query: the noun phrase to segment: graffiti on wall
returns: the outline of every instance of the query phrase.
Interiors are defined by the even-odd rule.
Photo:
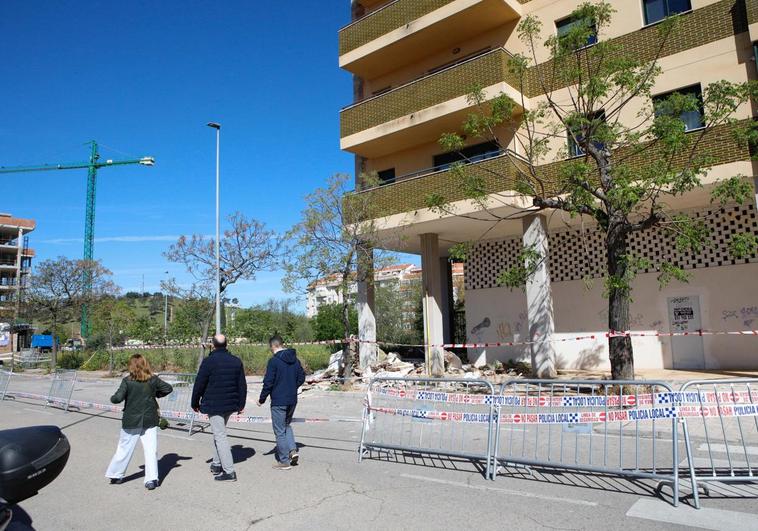
[[[758,318],[758,306],[744,306],[740,308],[732,309],[727,309],[722,311],[722,321],[728,321],[732,319],[739,321],[741,320],[742,324],[746,327],[750,327],[755,323]]]

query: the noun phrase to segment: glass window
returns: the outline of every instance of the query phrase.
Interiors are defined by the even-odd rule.
[[[494,157],[503,154],[497,142],[493,141],[486,142],[466,147],[459,151],[446,153],[434,156],[433,161],[434,171],[440,171],[449,168],[453,163],[458,162],[472,163]]]
[[[380,184],[387,184],[395,182],[395,168],[390,168],[385,170],[380,171],[377,173]]]
[[[576,157],[581,156],[585,154],[582,148],[577,143],[574,139],[574,136],[576,136],[578,140],[581,140],[581,136],[580,132],[577,132],[573,135],[567,130],[568,146],[569,157]],[[595,112],[595,119],[604,122],[605,120],[605,114],[603,110]],[[602,149],[604,145],[600,142],[594,142],[594,144],[598,149]]]
[[[573,17],[569,17],[556,22],[557,35],[559,39],[567,35],[573,28],[587,22],[581,19]],[[591,33],[588,37],[585,46],[589,46],[597,42],[597,31],[595,23],[593,21],[590,26]]]
[[[704,127],[703,105],[701,88],[699,84],[652,97],[656,116],[669,112],[667,109],[668,106],[664,104],[672,94],[677,93],[685,96],[692,95],[696,97],[698,104],[698,108],[690,111],[684,111],[678,116],[685,123],[685,130],[688,131]]]
[[[655,23],[669,16],[692,10],[691,4],[691,0],[643,0],[643,6],[645,18],[645,24],[647,25]]]

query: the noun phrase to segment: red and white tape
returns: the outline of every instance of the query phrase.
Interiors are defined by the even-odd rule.
[[[122,406],[86,401],[74,400],[66,401],[65,399],[38,394],[25,392],[14,392],[7,393],[11,396],[35,400],[39,400],[51,403],[82,409],[92,409],[120,414],[123,410]],[[161,410],[160,413],[162,417],[172,420],[192,420],[203,422],[208,420],[207,415],[191,412],[185,412],[166,410]],[[228,420],[237,423],[271,423],[271,418],[260,416],[232,415]],[[301,423],[349,422],[357,420],[351,419],[339,419],[333,420],[329,418],[310,417],[306,418],[294,417],[291,422]]]

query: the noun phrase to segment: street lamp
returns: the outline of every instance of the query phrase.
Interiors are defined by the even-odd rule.
[[[221,124],[214,122],[210,122],[206,125],[216,130],[216,234],[215,241],[216,275],[216,334],[221,334],[221,307],[220,284],[220,231],[219,227],[220,221],[220,132]]]
[[[164,285],[163,289],[164,293],[164,343],[167,343],[168,335],[168,291]],[[164,273],[168,279],[169,271],[165,271]]]

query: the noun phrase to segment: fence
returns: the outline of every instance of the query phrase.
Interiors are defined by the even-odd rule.
[[[0,401],[4,400],[8,390],[12,376],[13,375],[12,371],[0,370]]]
[[[615,381],[596,381],[513,380],[502,385],[497,399],[498,419],[494,458],[496,465],[536,467],[571,470],[627,477],[657,480],[672,487],[674,507],[678,502],[678,438],[675,406],[666,402],[658,405],[656,397],[672,397],[672,388],[663,382]]]
[[[165,397],[158,399],[159,407],[164,418],[180,421],[188,423],[188,432],[190,436],[196,423],[195,413],[191,407],[191,397],[196,375],[191,373],[160,373],[159,377],[172,385],[173,389],[172,393]]]
[[[50,389],[47,396],[46,403],[46,407],[52,404],[57,404],[62,406],[68,412],[72,394],[76,385],[77,377],[77,370],[71,370],[57,369],[54,374]]]
[[[454,379],[395,378],[372,378],[368,388],[359,453],[359,461],[374,451],[387,454],[393,451],[408,454],[432,455],[466,459],[482,465],[487,478],[492,474],[493,464],[492,458],[493,432],[492,417],[494,410],[491,398],[494,393],[494,386],[485,380]]]
[[[700,508],[699,487],[703,487],[707,495],[710,491],[704,484],[710,482],[726,484],[758,482],[758,385],[758,379],[730,379],[714,381],[690,381],[682,386],[676,398],[680,404],[689,472],[691,479],[695,507]],[[703,458],[694,452],[706,454]]]

